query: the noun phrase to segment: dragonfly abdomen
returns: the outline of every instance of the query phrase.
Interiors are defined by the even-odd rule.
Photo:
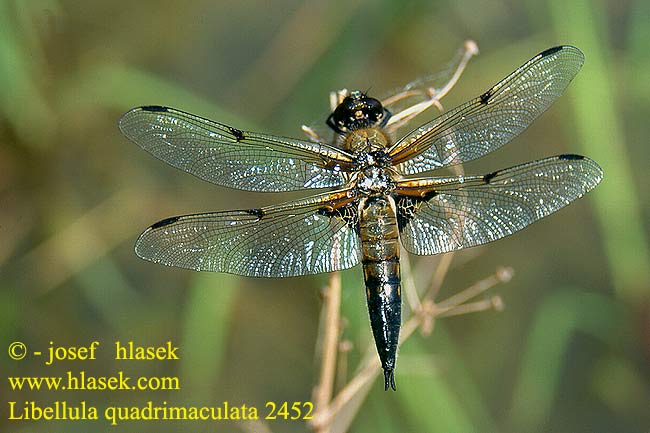
[[[401,323],[401,308],[399,246],[398,228],[394,203],[390,197],[371,197],[361,203],[360,220],[360,233],[362,248],[362,260],[370,320],[376,345],[384,372],[386,390],[389,386],[395,389],[394,375],[395,361]]]

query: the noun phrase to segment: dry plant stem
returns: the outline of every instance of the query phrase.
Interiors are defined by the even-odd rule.
[[[441,113],[445,110],[439,100],[439,96],[431,94],[431,99],[423,101],[397,113],[391,117],[387,124],[387,128],[391,131],[394,131],[405,125],[408,122],[421,113],[425,111],[432,106],[436,106]]]
[[[406,123],[418,115],[432,106],[436,106],[440,112],[444,111],[440,101],[455,85],[465,69],[470,59],[474,56],[478,54],[478,47],[474,41],[469,40],[464,43],[464,50],[462,58],[449,81],[439,90],[432,88],[428,89],[427,93],[428,99],[403,110],[393,115],[387,125],[392,130],[398,129]],[[407,90],[383,101],[384,106],[388,106],[402,99],[412,96],[416,96],[420,92],[409,91]]]
[[[321,143],[325,141],[310,127],[302,124],[301,129],[313,142]]]
[[[325,327],[323,343],[323,352],[320,376],[320,380],[315,390],[314,399],[317,410],[320,408],[325,407],[330,400],[333,392],[333,388],[336,366],[336,356],[338,352],[338,346],[340,319],[341,285],[341,278],[338,272],[331,273],[329,284],[325,296]]]
[[[438,318],[448,317],[471,313],[485,311],[491,309],[499,309],[502,307],[497,307],[497,305],[501,306],[502,304],[501,298],[499,296],[495,296],[488,299],[481,301],[463,304],[440,312],[436,314],[437,319]]]
[[[381,365],[374,352],[368,351],[366,355],[360,364],[361,366],[357,373],[337,395],[327,407],[323,406],[315,413],[314,417],[310,422],[316,432],[325,432],[335,416],[348,404],[355,398],[362,398],[366,395],[360,392],[368,387],[369,383],[375,379],[380,371]],[[413,315],[406,323],[402,325],[400,339],[400,345],[414,333],[424,317],[420,315]]]
[[[441,302],[437,303],[437,308],[439,312],[443,312],[464,303],[469,300],[477,296],[500,283],[509,281],[512,276],[513,272],[512,268],[499,268],[495,274],[489,277],[479,281],[468,288],[452,296]]]
[[[407,254],[402,254],[400,266],[406,271],[403,274],[402,283],[406,300],[411,310],[415,312],[420,310],[421,306],[420,300],[417,291],[412,275],[410,261]]]
[[[442,255],[438,264],[434,272],[429,289],[424,294],[423,298],[430,299],[435,299],[449,270],[455,254],[452,250],[452,252]]]
[[[343,102],[344,98],[348,96],[350,92],[346,87],[345,89],[341,89],[337,91],[330,92],[329,98],[330,106],[330,111],[334,111],[337,107],[337,106]]]
[[[362,390],[372,381],[376,378],[379,373],[380,368],[380,364],[378,360],[374,362],[365,362],[354,377],[348,383],[337,395],[328,406],[324,406],[317,410],[313,418],[310,423],[318,433],[325,432],[335,416],[352,400],[359,395]],[[359,398],[363,398],[362,394]]]
[[[389,97],[382,100],[382,104],[387,107],[393,104],[409,97],[420,96],[421,92],[418,90],[406,90]]]
[[[501,298],[497,296],[490,299],[473,303],[463,304],[466,300],[471,299],[499,283],[508,281],[513,273],[512,268],[499,268],[496,273],[478,282],[456,295],[450,297],[437,305],[429,298],[423,297],[421,301],[422,307],[418,313],[413,315],[401,326],[400,345],[405,341],[427,320],[432,317],[440,317],[463,314],[492,309],[498,310],[502,308]],[[364,398],[365,394],[363,391],[369,389],[369,383],[374,380],[380,371],[380,364],[373,351],[369,350],[361,362],[358,372],[328,405],[317,406],[317,411],[310,423],[317,432],[326,432],[335,416],[355,398]],[[443,270],[441,275],[437,277],[441,282],[447,270]],[[444,268],[449,269],[448,263]],[[452,256],[450,253],[445,256]]]
[[[339,345],[339,353],[337,366],[338,366],[336,374],[336,389],[342,389],[345,385],[345,379],[348,375],[348,368],[349,352],[353,349],[353,344],[348,340],[342,340]]]
[[[466,67],[468,63],[471,58],[479,53],[478,47],[476,43],[472,40],[467,40],[464,44],[464,51],[463,58],[460,63],[454,74],[447,84],[436,94],[436,98],[440,99],[446,95],[453,87],[456,83]]]

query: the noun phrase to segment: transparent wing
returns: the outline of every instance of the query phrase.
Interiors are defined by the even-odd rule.
[[[348,190],[314,196],[301,200],[259,209],[230,211],[175,217],[160,221],[144,231],[136,242],[135,251],[139,257],[156,263],[201,271],[225,272],[254,277],[287,277],[335,271],[352,267],[359,262],[359,242],[356,230],[356,212],[348,197]]]
[[[593,160],[577,155],[559,155],[505,169],[481,176],[418,179],[400,182],[396,190],[400,195],[397,202],[401,239],[405,248],[415,254],[432,255],[479,245],[505,237],[558,210],[592,189],[601,181],[603,173],[601,169]]]
[[[345,181],[340,169],[352,163],[352,158],[344,152],[329,145],[239,130],[222,124],[171,108],[155,106],[134,108],[121,118],[119,126],[124,135],[150,153],[173,166],[213,183],[236,189],[254,191],[288,191],[306,188],[322,188],[342,185]]]
[[[461,163],[478,158],[498,148],[520,133],[561,95],[583,64],[584,57],[581,51],[571,46],[559,46],[547,50],[539,54],[480,96],[462,105],[419,127],[397,142],[388,152],[393,164],[404,174],[415,174]]]

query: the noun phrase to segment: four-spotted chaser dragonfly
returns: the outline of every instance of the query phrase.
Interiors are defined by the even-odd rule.
[[[235,210],[171,217],[155,223],[141,234],[134,248],[139,257],[156,263],[201,271],[227,272],[250,277],[289,277],[336,271],[362,264],[371,326],[384,373],[385,387],[395,389],[394,372],[401,316],[399,241],[410,254],[433,255],[483,244],[511,234],[572,202],[594,188],[602,178],[601,168],[589,158],[571,154],[554,156],[481,175],[459,175],[414,178],[409,176],[457,165],[480,157],[504,145],[523,130],[561,95],[585,61],[582,52],[573,46],[557,46],[540,53],[478,97],[429,121],[396,140],[386,126],[392,114],[380,101],[360,91],[348,92],[326,121],[334,132],[334,141],[296,139],[245,131],[171,108],[145,105],[127,112],[118,123],[122,133],[145,150],[173,166],[215,184],[241,190],[275,192],[308,189],[329,189],[303,199],[257,209]]]

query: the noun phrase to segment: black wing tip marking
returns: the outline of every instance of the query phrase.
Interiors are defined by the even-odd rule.
[[[147,106],[142,106],[141,105],[140,110],[144,111],[153,112],[168,112],[169,108],[168,107],[153,105],[149,105]]]
[[[594,188],[603,178],[604,174],[603,169],[593,160],[589,158],[582,155],[574,154],[563,154],[556,157],[559,161],[577,161],[581,165],[583,165],[585,170],[590,174],[589,179],[590,185],[585,192],[587,192]]]
[[[559,46],[552,47],[543,51],[536,56],[536,58],[541,58],[546,57],[563,50],[569,49],[574,50],[581,53],[577,48],[569,45],[561,45]],[[480,95],[479,99],[481,104],[487,105],[494,94],[494,87]]]
[[[176,216],[174,217],[169,217],[155,223],[149,227],[149,230],[155,230],[177,222],[181,217],[180,216]]]
[[[565,46],[562,45],[549,48],[543,51],[539,54],[541,57],[545,57],[551,55],[564,49],[569,48],[569,46]]]
[[[566,52],[566,55],[573,56],[573,60],[580,66],[584,63],[584,55],[580,49],[574,46],[570,45],[562,45],[558,46],[552,47],[543,51],[536,56],[535,59],[539,59],[551,56],[561,51]]]
[[[584,160],[585,158],[584,156],[576,154],[562,154],[555,157],[559,160],[571,161],[575,161]],[[489,184],[498,174],[505,170],[498,170],[484,175],[483,180],[485,184]]]
[[[581,155],[575,154],[564,154],[562,155],[558,155],[558,159],[561,160],[581,160],[585,159],[585,157]]]

